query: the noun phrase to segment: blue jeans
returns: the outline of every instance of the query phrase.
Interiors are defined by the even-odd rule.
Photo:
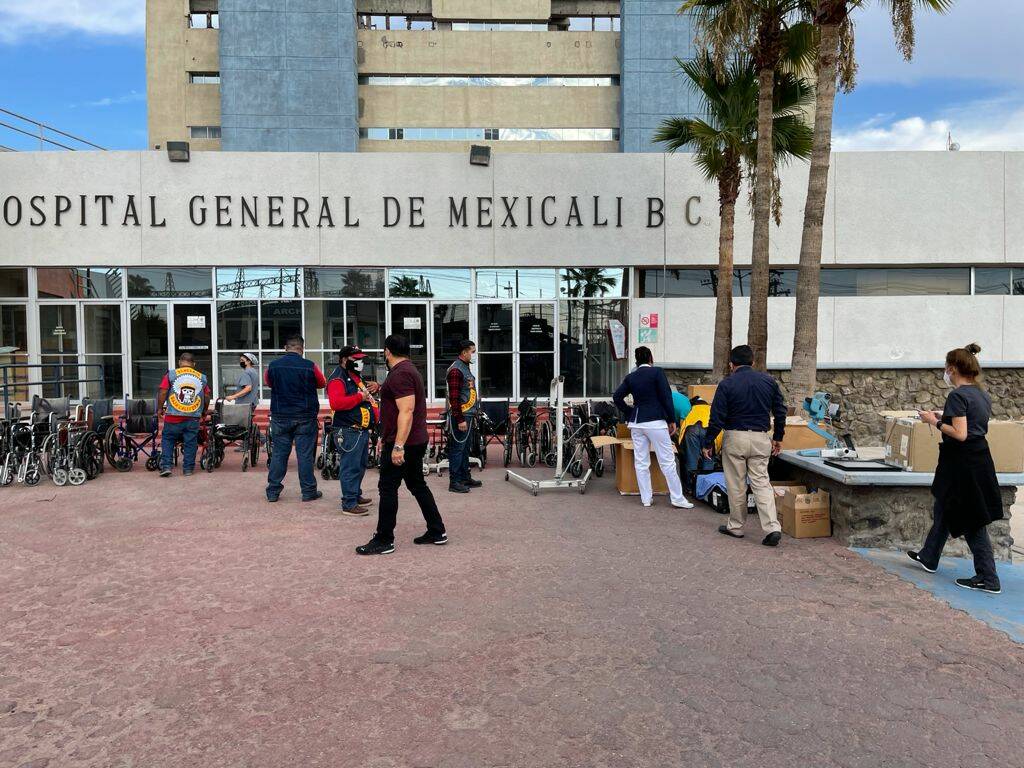
[[[340,480],[342,509],[350,510],[356,507],[361,496],[361,484],[367,468],[368,454],[368,434],[366,430],[345,427],[336,432],[336,443],[339,452],[340,466]]]
[[[294,443],[298,464],[299,481],[303,499],[312,498],[317,493],[317,484],[314,473],[314,460],[319,432],[317,418],[300,418],[272,417],[271,425],[272,433],[272,456],[269,468],[266,492],[268,498],[278,498],[283,488],[283,482]]]
[[[180,438],[184,443],[182,465],[183,471],[194,471],[198,444],[199,420],[191,418],[185,421],[176,423],[164,422],[161,439],[161,447],[160,470],[171,469],[174,445]]]
[[[705,470],[710,470],[714,468],[714,460],[706,459],[701,455],[706,429],[698,425],[690,425],[684,434],[683,443],[684,469],[686,477],[692,478],[696,473],[698,469]]]
[[[474,425],[473,416],[464,417],[468,427],[466,431],[461,431],[453,424],[448,446],[449,476],[451,484],[462,484],[471,479],[470,472],[469,456]]]

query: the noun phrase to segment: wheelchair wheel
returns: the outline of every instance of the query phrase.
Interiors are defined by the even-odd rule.
[[[574,478],[578,478],[582,476],[583,472],[583,467],[581,459],[577,459],[572,462],[570,468],[570,472]]]
[[[77,486],[82,485],[86,480],[87,478],[85,470],[75,467],[68,472],[68,480],[72,486]]]
[[[330,473],[328,469],[323,467],[320,471],[322,479],[327,480],[331,479],[330,478]]]
[[[159,469],[160,459],[161,458],[159,452],[154,451],[154,453],[148,457],[145,463],[145,470],[152,472]]]
[[[513,440],[510,432],[506,437],[504,445],[503,458],[503,466],[507,468],[510,465],[513,451]]]
[[[593,467],[594,473],[596,477],[602,477],[604,473],[604,458],[602,457],[597,460],[597,461]]]
[[[249,453],[242,454],[243,455],[241,468],[243,472],[247,472],[249,465]]]
[[[325,460],[322,452],[317,455],[315,462],[316,469],[321,470],[325,470]]]
[[[531,450],[526,457],[526,466],[531,467],[531,468],[535,466],[537,461],[537,453]]]
[[[557,455],[556,451],[552,450],[545,455],[544,459],[544,463],[550,468],[554,468],[557,463]]]
[[[253,425],[250,435],[249,452],[249,462],[250,466],[254,467],[258,466],[260,449],[261,434],[258,426]]]
[[[128,453],[127,436],[120,433],[118,429],[114,428],[107,431],[105,438],[104,453],[109,463],[119,472],[126,472],[131,470],[134,463],[132,457]]]
[[[25,476],[25,484],[29,486],[37,486],[41,480],[41,473],[38,464],[34,463],[27,469]]]
[[[61,468],[54,468],[51,473],[51,478],[55,486],[63,486],[67,484],[69,478],[68,477],[68,472]]]
[[[8,454],[0,468],[0,486],[7,486],[12,484],[14,477],[14,473],[10,461],[10,454]]]

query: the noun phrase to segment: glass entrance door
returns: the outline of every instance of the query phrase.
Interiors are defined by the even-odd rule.
[[[211,308],[210,304],[173,304],[174,353],[170,365],[175,365],[180,353],[189,352],[195,357],[195,366],[201,373],[205,373],[213,387],[213,365]]]
[[[130,378],[131,396],[136,399],[157,398],[160,381],[169,368],[169,344],[168,307],[166,303],[131,303],[129,307],[129,316],[131,347],[131,369]]]
[[[428,308],[426,302],[406,303],[395,302],[390,305],[391,317],[389,328],[389,335],[402,335],[408,339],[410,347],[410,358],[420,371],[429,392],[428,371]]]
[[[42,386],[42,395],[47,398],[68,397],[76,399],[80,396],[78,383],[73,383],[80,379],[78,365],[78,322],[76,304],[44,304],[39,306],[40,340],[40,361],[45,367],[41,369],[41,380],[53,382]]]
[[[458,355],[460,343],[470,338],[470,316],[468,303],[444,303],[434,302],[432,306],[433,325],[432,344],[432,358],[434,362],[434,373],[433,390],[435,399],[444,400],[447,395],[446,371]]]

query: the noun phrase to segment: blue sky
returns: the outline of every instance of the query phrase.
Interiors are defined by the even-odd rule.
[[[888,16],[878,2],[858,15],[857,48],[860,67],[857,90],[836,100],[834,148],[838,149],[942,149],[949,131],[964,149],[1024,149],[1024,67],[1018,54],[1020,29],[1024,29],[1024,0],[958,0],[948,17],[919,13],[915,61],[905,64],[894,49]],[[138,149],[146,146],[144,0],[0,0],[0,107],[32,117],[112,149]],[[36,149],[38,142],[0,127],[0,144],[19,149]],[[1,122],[12,122],[8,116],[0,115]]]

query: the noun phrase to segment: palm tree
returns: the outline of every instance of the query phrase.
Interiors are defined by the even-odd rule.
[[[565,275],[565,285],[561,291],[570,298],[590,298],[603,297],[620,282],[610,271],[602,268],[568,268]],[[582,345],[585,356],[587,345],[587,338],[591,308],[590,302],[584,301],[582,305],[582,327],[580,332]],[[570,311],[567,318],[567,331],[571,338],[572,330],[572,312]]]
[[[867,5],[868,0],[805,0],[807,13],[818,31],[819,42],[816,63],[816,90],[814,134],[799,260],[791,376],[788,390],[791,403],[798,405],[816,389],[818,308],[823,224],[830,162],[832,121],[837,81],[844,92],[850,92],[855,84],[856,65],[854,46],[852,11]],[[880,0],[890,10],[897,47],[908,62],[912,57],[914,42],[914,12],[916,5],[942,14],[952,7],[953,0]]]
[[[732,292],[735,207],[744,171],[756,163],[759,83],[753,60],[747,55],[733,55],[725,72],[719,70],[706,50],[691,62],[677,61],[679,68],[690,80],[701,97],[705,119],[675,118],[664,121],[655,134],[655,141],[665,143],[669,152],[687,148],[694,152],[694,161],[709,181],[717,181],[720,211],[719,256],[716,291],[715,335],[712,373],[715,380],[727,374],[729,354],[732,343]],[[803,119],[803,108],[810,103],[813,88],[794,73],[775,75],[772,137],[774,163],[787,162],[793,158],[805,159],[810,155],[812,130]]]
[[[409,275],[397,275],[392,277],[390,288],[390,296],[395,297],[429,297],[433,295],[432,292],[423,287],[420,280],[413,276]]]
[[[765,368],[768,335],[767,318],[769,279],[769,229],[776,183],[772,136],[775,75],[777,71],[790,68],[793,61],[807,59],[811,50],[811,26],[798,23],[800,9],[808,0],[685,0],[678,12],[692,14],[695,27],[705,46],[710,50],[719,69],[724,69],[725,56],[738,48],[748,51],[752,58],[758,79],[758,101],[757,134],[760,139],[753,174],[753,225],[751,292],[747,342],[754,348],[756,368]]]

